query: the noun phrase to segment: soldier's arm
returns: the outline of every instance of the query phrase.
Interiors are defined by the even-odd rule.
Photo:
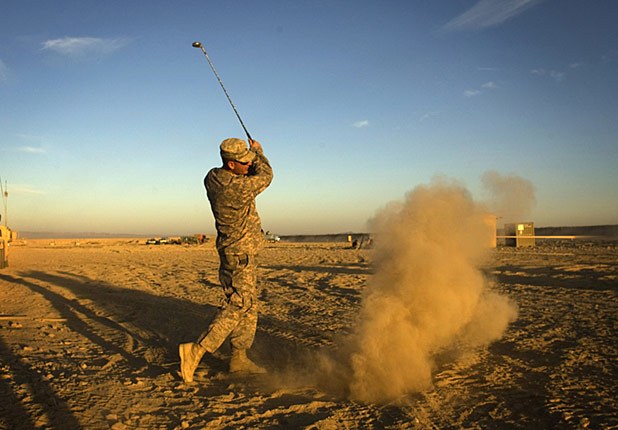
[[[259,142],[252,140],[250,146],[251,146],[251,150],[255,152],[257,156],[253,163],[254,167],[254,174],[248,177],[248,178],[252,188],[256,195],[265,190],[270,184],[273,178],[273,171],[269,161],[264,154],[261,144]]]

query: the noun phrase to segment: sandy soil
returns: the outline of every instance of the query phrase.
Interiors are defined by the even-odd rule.
[[[145,245],[143,240],[33,240],[12,245],[9,267],[0,271],[0,428],[174,429],[179,428],[255,429],[286,428],[329,429],[386,428],[618,428],[617,352],[618,304],[618,248],[613,243],[549,242],[530,248],[498,248],[487,274],[494,279],[494,288],[512,298],[519,305],[519,316],[500,341],[459,358],[440,358],[433,374],[434,389],[421,393],[413,393],[388,404],[366,404],[350,401],[323,387],[303,384],[295,376],[295,365],[312,366],[305,359],[311,351],[332,348],[338,336],[347,333],[356,321],[362,292],[372,274],[372,251],[347,249],[346,244],[280,243],[268,246],[261,255],[262,313],[252,357],[269,369],[269,376],[232,378],[226,372],[228,345],[202,362],[193,385],[185,385],[178,374],[177,342],[194,340],[212,317],[221,298],[217,280],[217,257],[212,242],[199,246]]]

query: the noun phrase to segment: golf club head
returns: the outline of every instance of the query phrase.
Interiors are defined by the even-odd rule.
[[[201,42],[195,41],[197,42],[193,42],[192,45],[195,48],[201,48],[202,46]]]

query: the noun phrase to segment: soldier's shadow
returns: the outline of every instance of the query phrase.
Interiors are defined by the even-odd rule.
[[[46,272],[33,270],[21,272],[18,276],[0,274],[1,279],[19,284],[44,297],[64,320],[67,328],[79,334],[111,355],[120,355],[132,371],[152,376],[163,373],[170,373],[179,378],[178,343],[195,341],[212,320],[219,308],[214,304],[201,304],[179,297],[160,295],[146,291],[124,287],[70,272]],[[270,370],[285,368],[316,345],[298,344],[298,338],[290,335],[289,330],[294,331],[294,327],[274,316],[261,314],[255,341],[249,355]],[[202,359],[199,373],[203,374],[206,368],[208,376],[228,372],[230,349],[228,340],[213,354],[206,354]],[[199,280],[207,288],[220,288],[219,285],[207,280]]]
[[[158,295],[143,291],[122,287],[87,277],[66,272],[49,273],[40,271],[21,272],[19,277],[0,275],[7,281],[20,284],[41,295],[52,305],[64,320],[68,329],[73,330],[111,354],[120,354],[134,370],[165,371],[179,361],[178,352],[178,343],[195,340],[212,319],[218,308],[209,304],[199,304],[180,298]],[[227,365],[222,358],[227,353],[223,347],[220,354],[212,355],[204,358],[205,365],[214,370],[225,370]]]

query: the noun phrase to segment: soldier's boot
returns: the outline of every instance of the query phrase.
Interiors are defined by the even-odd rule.
[[[230,373],[264,374],[267,373],[266,369],[258,365],[249,359],[246,354],[246,350],[240,349],[232,349],[232,356],[230,362]]]
[[[189,383],[193,382],[193,377],[194,373],[197,368],[202,357],[207,350],[199,345],[199,344],[191,342],[192,343],[184,343],[179,345],[180,367],[182,377],[185,383]]]

